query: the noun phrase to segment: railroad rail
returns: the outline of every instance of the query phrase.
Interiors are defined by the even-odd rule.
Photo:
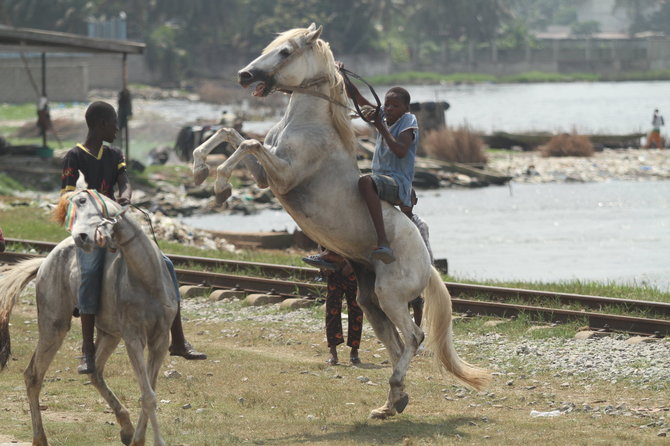
[[[670,335],[670,303],[644,301],[563,293],[445,282],[452,296],[452,304],[454,311],[468,316],[483,315],[510,317],[526,314],[532,318],[548,322],[561,323],[577,319],[585,320],[592,329],[604,331],[608,330],[647,335],[664,336]],[[293,266],[176,255],[168,255],[177,267],[180,284],[203,285],[217,289],[240,289],[250,293],[273,293],[288,297],[320,298],[325,295],[325,283],[314,281],[318,276],[318,269]],[[36,250],[47,252],[56,247],[54,243],[15,239],[6,239],[9,245],[29,246]],[[39,256],[40,254],[6,252],[0,254],[0,263],[14,263],[23,259]],[[638,317],[619,314],[606,314],[602,312],[614,306],[619,313],[638,312],[652,317]],[[559,308],[566,306],[578,307],[578,310]],[[202,271],[204,270],[223,270],[226,272]],[[551,303],[553,307],[547,307],[546,303]]]

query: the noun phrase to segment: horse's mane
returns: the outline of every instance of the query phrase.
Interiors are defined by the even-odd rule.
[[[329,43],[321,39],[317,39],[314,45],[314,52],[321,66],[327,70],[325,74],[328,78],[330,88],[329,95],[335,102],[342,104],[348,104],[349,99],[346,94],[344,82],[343,78],[336,66],[334,57],[330,47]],[[355,133],[349,115],[349,109],[330,102],[330,114],[334,125],[343,142],[345,148],[349,153],[354,153],[357,147]],[[282,33],[263,50],[261,54],[265,54],[275,49],[291,39],[298,39],[308,34],[309,29],[305,28],[295,28]]]
[[[72,191],[66,193],[61,196],[57,205],[54,209],[52,213],[52,219],[60,225],[64,224],[66,216],[70,197],[76,192]]]

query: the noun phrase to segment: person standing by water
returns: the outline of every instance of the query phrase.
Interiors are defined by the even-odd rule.
[[[664,126],[664,120],[662,115],[660,115],[659,110],[655,108],[652,118],[652,130],[647,138],[647,142],[645,148],[650,148],[654,147],[660,149],[664,148],[664,140],[661,135],[661,127]]]

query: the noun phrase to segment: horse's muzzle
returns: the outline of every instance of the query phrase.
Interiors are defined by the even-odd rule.
[[[85,251],[86,252],[91,252],[96,246],[96,241],[86,233],[82,232],[82,233],[73,234],[73,238],[76,246]]]
[[[271,92],[274,85],[274,81],[266,72],[259,70],[254,69],[250,70],[243,70],[238,73],[238,81],[241,86],[246,88],[258,81],[258,84],[253,92],[254,96],[263,97],[267,96]]]

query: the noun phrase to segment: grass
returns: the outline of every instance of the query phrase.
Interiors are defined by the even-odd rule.
[[[361,351],[362,367],[326,367],[328,352],[321,326],[324,315],[320,307],[309,309],[302,316],[312,321],[307,326],[291,315],[279,322],[268,318],[261,323],[238,315],[246,309],[240,301],[185,305],[182,311],[187,338],[210,357],[207,361],[195,362],[167,358],[158,379],[159,420],[165,440],[172,445],[305,444],[342,445],[397,444],[407,445],[492,444],[537,444],[576,445],[663,444],[667,439],[657,436],[660,427],[639,428],[661,420],[662,410],[656,415],[609,416],[602,412],[574,411],[556,418],[530,418],[530,410],[551,411],[568,402],[602,407],[619,405],[654,410],[668,406],[668,383],[638,383],[627,379],[614,385],[591,376],[577,377],[529,364],[526,357],[511,357],[503,364],[493,364],[486,353],[498,345],[467,342],[477,336],[522,340],[569,339],[584,322],[578,321],[560,325],[536,324],[526,314],[493,327],[487,324],[492,318],[457,319],[454,324],[457,348],[463,359],[498,371],[490,388],[483,392],[467,391],[434,368],[433,358],[424,352],[413,359],[406,383],[411,400],[404,414],[384,422],[366,419],[370,410],[383,404],[390,371],[385,351],[365,324]],[[119,445],[116,422],[100,395],[75,370],[80,342],[79,319],[74,319],[71,332],[47,373],[41,400],[47,434],[52,445]],[[22,374],[38,338],[34,289],[30,286],[14,308],[11,330],[14,359],[0,378],[0,442],[31,439],[31,430]],[[31,206],[15,206],[0,211],[0,220],[7,237],[59,241],[68,234],[49,219],[49,213]],[[131,419],[137,420],[139,392],[122,345],[111,359],[107,369],[108,383],[131,413]],[[575,282],[556,284],[490,283],[503,286],[647,299],[649,288]],[[160,242],[165,252],[301,265],[298,253],[248,251],[237,255]],[[259,313],[268,316],[283,314],[277,307],[263,307]],[[180,378],[166,378],[163,371],[178,370]],[[658,300],[670,301],[670,293],[655,292]],[[645,361],[636,361],[631,367],[645,368]],[[19,203],[19,199],[4,199],[5,203]],[[367,377],[371,384],[364,384],[358,377]]]
[[[662,445],[667,439],[655,436],[660,428],[639,428],[659,418],[638,416],[612,416],[578,410],[584,404],[602,407],[623,404],[631,408],[667,408],[667,395],[662,389],[627,382],[616,385],[589,377],[573,377],[531,366],[525,357],[512,357],[503,365],[490,363],[481,347],[461,341],[482,334],[516,338],[569,337],[574,326],[561,326],[529,331],[530,322],[525,318],[488,328],[483,318],[455,322],[457,349],[465,359],[501,372],[485,392],[468,391],[437,371],[430,356],[424,352],[413,359],[406,382],[411,401],[404,414],[385,421],[367,420],[369,411],[383,403],[391,367],[385,363],[386,353],[365,324],[361,351],[362,365],[330,367],[325,364],[328,353],[320,326],[323,315],[318,308],[305,313],[314,320],[307,330],[290,317],[282,322],[256,322],[243,319],[221,321],[209,314],[215,310],[232,316],[244,308],[239,302],[220,303],[185,312],[187,337],[200,349],[209,353],[208,361],[190,362],[168,357],[158,378],[159,421],[165,441],[174,445],[233,445],[244,444],[293,445],[298,444],[349,445],[395,444],[402,445],[497,444],[613,445],[626,444]],[[80,340],[79,323],[78,318],[47,373],[41,399],[45,426],[51,445],[118,445],[118,426],[99,394],[75,370]],[[28,290],[15,308],[11,330],[15,359],[2,374],[0,406],[5,415],[0,418],[0,439],[30,441],[31,431],[22,374],[37,339],[36,314],[32,290]],[[106,372],[110,386],[131,413],[131,419],[137,420],[139,392],[122,345],[110,360]],[[576,410],[556,418],[530,418],[530,410],[549,411],[559,408],[565,401],[575,403]],[[166,378],[163,371],[178,370],[180,378]],[[266,307],[264,314],[280,314],[276,307]],[[367,384],[360,380],[361,375],[369,379]],[[633,367],[645,367],[639,360]]]
[[[464,163],[485,163],[487,159],[483,141],[480,136],[467,126],[459,126],[455,128],[433,130],[428,132],[422,142],[422,146],[429,157],[444,161]]]
[[[14,104],[0,103],[0,121],[37,119],[36,106],[34,103],[18,104]]]
[[[540,146],[538,149],[544,157],[553,157],[572,156],[589,157],[594,154],[594,148],[588,136],[580,135],[573,131],[572,133],[563,133],[558,135],[552,136],[550,140],[544,145]]]

